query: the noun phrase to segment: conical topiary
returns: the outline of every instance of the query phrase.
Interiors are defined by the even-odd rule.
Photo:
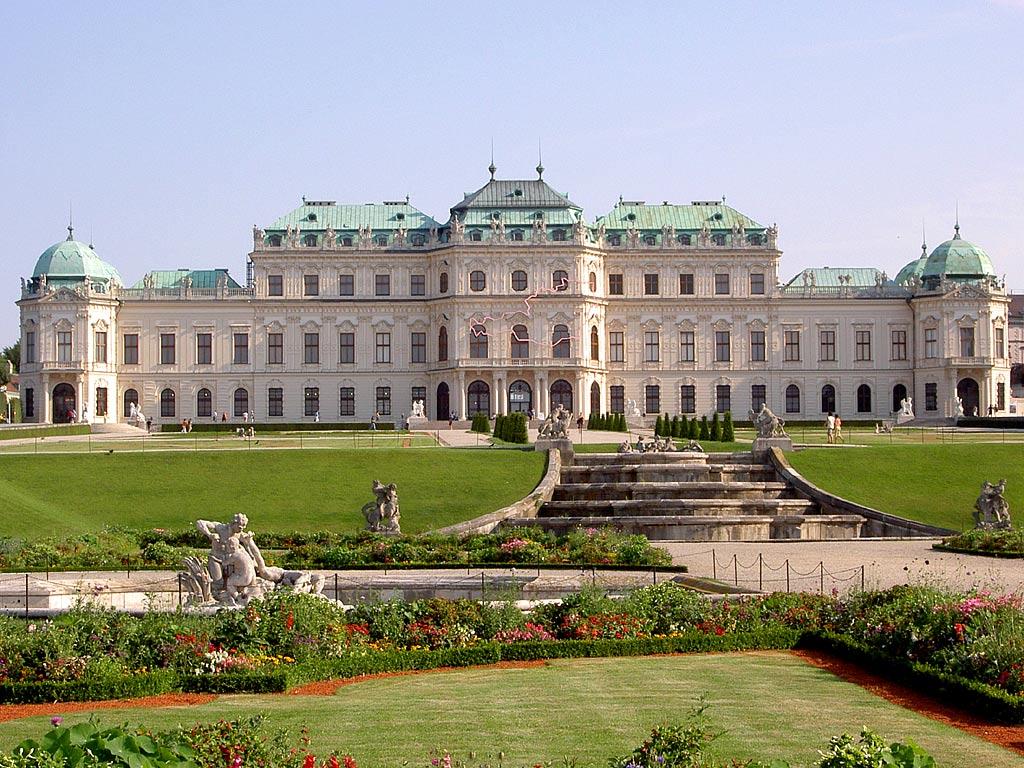
[[[703,415],[701,418],[699,430],[699,439],[706,441],[710,439],[710,431],[707,416]]]
[[[716,410],[713,415],[710,427],[709,439],[714,442],[721,442],[722,438],[722,430],[718,412]]]
[[[669,432],[669,436],[674,438],[679,437],[680,424],[680,420],[678,415],[672,417]]]
[[[730,411],[727,411],[724,416],[722,432],[722,442],[735,442],[735,436],[734,427]]]
[[[687,439],[696,440],[699,438],[699,422],[695,415],[694,418],[688,422]]]
[[[663,420],[661,415],[659,415],[656,420],[654,430],[655,435],[661,436],[663,428]]]

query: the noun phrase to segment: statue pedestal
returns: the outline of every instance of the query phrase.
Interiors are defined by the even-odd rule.
[[[573,444],[571,440],[564,438],[553,439],[551,438],[538,438],[535,444],[535,450],[540,451],[547,451],[553,449],[559,450],[562,464],[567,465],[573,463],[574,453]]]
[[[408,426],[409,430],[421,429],[425,429],[429,420],[424,416],[410,416],[408,419]]]
[[[784,451],[793,451],[793,446],[792,439],[787,435],[782,437],[770,437],[772,438],[760,437],[754,439],[752,450],[755,458],[763,458],[773,448],[778,448]]]
[[[914,420],[915,417],[913,413],[907,414],[902,411],[897,413],[895,421],[898,426]]]

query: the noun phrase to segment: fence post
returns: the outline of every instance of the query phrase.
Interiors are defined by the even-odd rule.
[[[863,592],[865,589],[865,567],[862,563],[861,570],[861,591]]]
[[[25,575],[25,615],[27,619],[29,612],[29,575],[27,572]]]
[[[734,584],[738,587],[738,562],[737,555],[738,554],[734,553],[733,561],[734,569]]]
[[[819,593],[823,595],[824,577],[824,572],[823,561],[819,562],[820,574],[820,582]]]
[[[335,601],[338,601],[339,590],[338,585],[338,575],[336,571],[334,574],[334,597]]]
[[[712,552],[712,561],[713,559],[712,565],[713,579],[717,579],[717,562],[716,551],[713,547]]]
[[[485,574],[482,568],[480,572],[481,588],[481,601],[483,601],[485,593]]]
[[[758,563],[759,561],[759,591],[763,591],[763,555],[759,551]]]
[[[179,572],[177,575],[177,584],[178,600],[178,604],[179,610],[182,606],[182,574]]]
[[[786,590],[788,594],[791,591],[790,586],[790,563],[788,558],[785,562],[786,574]]]
[[[652,577],[653,585],[657,585],[657,571],[656,569],[652,569]]]

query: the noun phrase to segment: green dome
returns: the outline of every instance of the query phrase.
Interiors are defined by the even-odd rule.
[[[45,275],[49,283],[67,283],[91,281],[105,283],[113,281],[122,282],[119,274],[114,267],[100,258],[91,246],[72,239],[70,232],[68,238],[46,249],[37,260],[32,276],[36,278]]]
[[[899,271],[893,282],[898,285],[906,285],[914,277],[920,278],[925,268],[926,263],[928,259],[928,255],[923,255],[917,259],[908,263]]]
[[[959,237],[959,226],[957,226],[954,238],[938,245],[929,256],[921,275],[923,279],[939,279],[943,278],[966,280],[997,276],[989,257],[981,248]]]

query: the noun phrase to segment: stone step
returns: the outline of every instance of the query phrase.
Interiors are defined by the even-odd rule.
[[[651,517],[672,516],[705,516],[711,518],[719,518],[729,516],[812,514],[818,509],[814,502],[804,499],[715,499],[661,499],[561,500],[546,502],[538,512],[538,517],[546,519],[577,516],[612,517],[638,515]]]
[[[694,465],[663,465],[621,466],[608,464],[582,467],[578,466],[562,467],[561,481],[572,483],[595,482],[607,483],[664,482],[770,482],[776,480],[776,472],[772,467],[763,465],[742,465],[734,466],[726,464]]]
[[[697,482],[617,482],[561,483],[555,489],[553,499],[557,501],[561,500],[666,499],[776,499],[782,497],[788,487],[785,482],[737,482],[701,481]]]
[[[575,455],[574,464],[578,466],[614,465],[619,466],[653,465],[658,464],[693,464],[722,463],[743,465],[758,464],[751,453],[703,453],[679,451],[675,452],[659,453],[652,452],[641,454],[615,454],[609,453],[593,454],[579,453]]]

